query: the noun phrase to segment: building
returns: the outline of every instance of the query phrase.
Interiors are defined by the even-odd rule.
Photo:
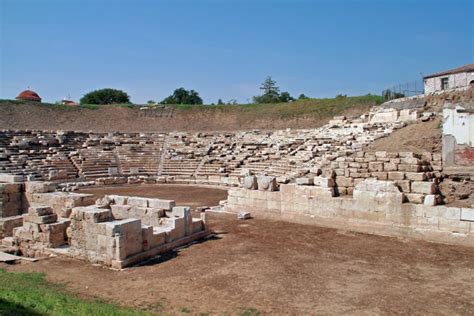
[[[80,104],[76,102],[71,100],[64,99],[60,102],[64,105],[74,106],[78,106]]]
[[[427,94],[439,91],[458,88],[466,87],[470,85],[474,85],[474,63],[472,63],[453,69],[445,71],[432,74],[424,77],[424,86],[425,94]]]
[[[450,173],[474,176],[474,103],[470,102],[461,102],[457,103],[445,103],[443,110],[443,156],[444,172],[450,174]]]
[[[31,90],[23,90],[16,98],[17,100],[28,101],[41,102],[42,99],[41,98],[37,93]]]

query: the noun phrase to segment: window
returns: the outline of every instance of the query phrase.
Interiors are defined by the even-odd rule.
[[[443,77],[445,78],[441,78],[441,89],[444,90],[448,89],[449,87],[449,78],[447,77]]]

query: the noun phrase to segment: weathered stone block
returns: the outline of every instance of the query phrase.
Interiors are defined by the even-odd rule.
[[[40,216],[49,215],[53,214],[53,211],[51,207],[46,205],[42,205],[34,204],[29,206],[28,213],[31,215]]]
[[[56,189],[56,184],[51,182],[27,181],[29,182],[25,182],[25,192],[30,194],[37,193],[43,193],[54,192]]]
[[[47,224],[56,222],[58,218],[57,214],[53,214],[41,216],[29,214],[28,214],[24,216],[24,221],[33,223],[38,224]]]
[[[437,189],[435,183],[431,182],[413,181],[411,184],[411,190],[413,193],[430,194],[435,194]]]
[[[341,186],[346,187],[354,186],[354,179],[349,177],[347,177],[337,176],[335,181],[337,185],[337,186]]]
[[[325,188],[331,188],[335,186],[335,180],[332,178],[327,178],[319,176],[315,176],[313,180],[314,185]]]
[[[462,208],[461,211],[460,215],[460,219],[464,221],[470,221],[474,222],[474,209],[472,208]]]
[[[127,204],[133,206],[144,207],[144,208],[148,207],[148,200],[147,198],[137,197],[129,197],[127,201]]]
[[[244,177],[244,179],[242,185],[242,187],[250,190],[256,190],[258,187],[257,177],[252,175]]]
[[[277,187],[277,185],[275,177],[267,176],[259,176],[258,178],[257,176],[258,189],[264,191],[276,191]]]
[[[311,178],[306,177],[302,177],[300,178],[296,178],[295,181],[297,185],[313,185],[313,179]]]
[[[425,173],[421,173],[407,172],[405,175],[406,179],[414,181],[423,181],[427,180],[427,175]]]
[[[168,211],[172,210],[175,206],[176,204],[174,200],[153,199],[152,199],[148,199],[148,206],[151,208],[156,208],[163,209]]]
[[[406,200],[410,203],[419,204],[423,204],[425,195],[424,194],[414,193],[407,193],[405,194]]]

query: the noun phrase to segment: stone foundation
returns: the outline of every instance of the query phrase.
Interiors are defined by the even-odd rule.
[[[422,204],[404,203],[406,194],[402,193],[393,181],[368,180],[361,182],[355,186],[353,197],[334,197],[333,188],[326,188],[315,186],[307,186],[292,184],[282,184],[279,191],[274,192],[257,190],[250,190],[243,188],[233,188],[229,190],[229,198],[224,210],[237,213],[243,211],[250,211],[253,215],[308,224],[310,223],[330,227],[380,235],[409,237],[438,242],[474,246],[473,228],[474,209],[442,206],[431,206]]]

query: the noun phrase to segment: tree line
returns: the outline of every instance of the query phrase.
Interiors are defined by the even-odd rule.
[[[99,105],[116,104],[130,104],[130,97],[125,91],[108,88],[104,89],[94,90],[84,95],[80,100],[80,104],[95,104]],[[252,98],[253,102],[258,104],[291,102],[297,100],[286,91],[280,93],[280,88],[276,85],[276,81],[270,76],[265,79],[260,88],[262,90],[262,94]],[[170,95],[161,101],[160,104],[176,104],[199,105],[203,104],[203,101],[198,92],[194,90],[187,90],[182,87],[177,89]],[[236,100],[232,99],[224,103],[220,98],[217,102],[218,105],[229,104],[237,104]],[[298,100],[310,99],[303,94],[299,94]],[[147,103],[151,105],[156,104],[155,100],[149,100]]]

